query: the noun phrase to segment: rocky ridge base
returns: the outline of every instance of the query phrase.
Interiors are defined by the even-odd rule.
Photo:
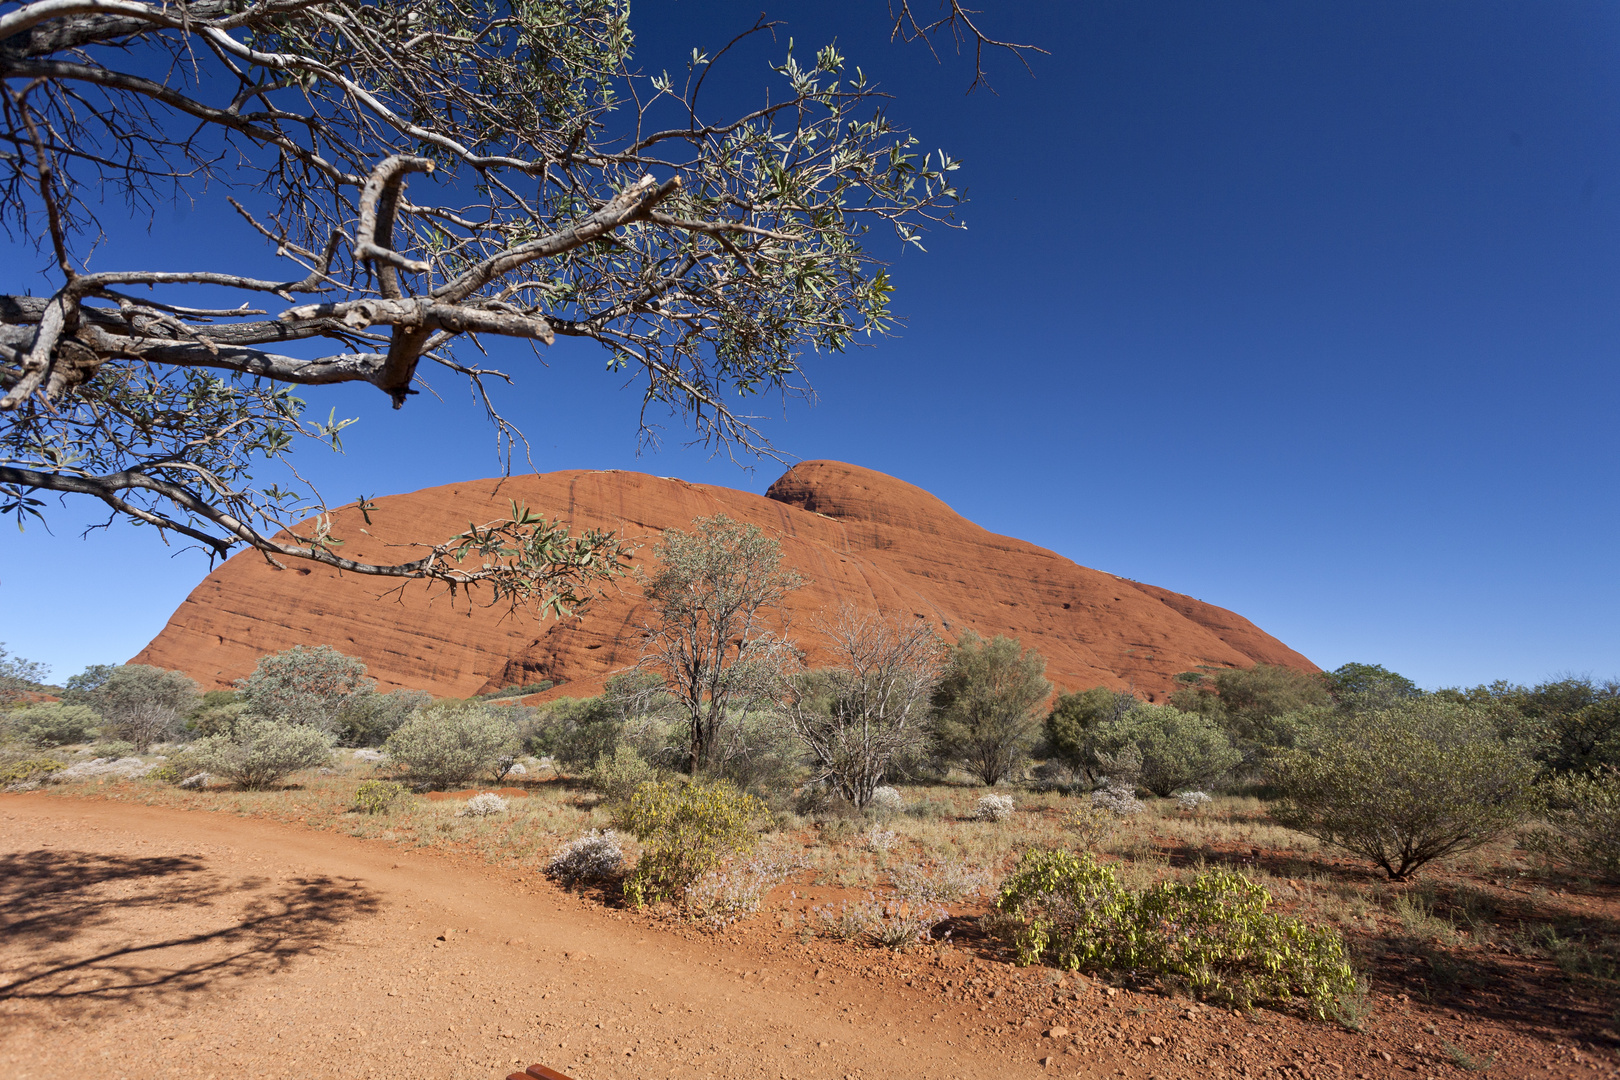
[[[368,527],[353,508],[334,513],[334,528],[350,558],[399,561],[407,538],[445,537],[508,512],[509,499],[582,528],[610,528],[642,544],[632,565],[649,568],[659,533],[717,513],[756,524],[781,540],[785,560],[809,580],[784,606],[785,627],[816,660],[821,623],[847,601],[861,608],[923,616],[951,639],[964,630],[1013,636],[1048,658],[1047,676],[1062,690],[1104,685],[1163,700],[1179,671],[1269,663],[1316,671],[1310,661],[1230,610],[1084,567],[1027,542],[987,532],[923,490],[874,471],[828,460],[797,464],[762,495],[621,471],[579,471],[472,481],[377,499]],[[212,572],[174,613],[163,631],[132,661],[186,671],[207,688],[226,687],[252,670],[259,656],[297,645],[329,645],[364,660],[383,688],[408,687],[457,698],[550,679],[560,685],[547,696],[595,694],[608,676],[637,662],[640,630],[652,617],[632,580],[593,603],[585,617],[538,624],[531,614],[456,602],[419,584],[391,590],[390,583],[306,564],[278,570],[255,552],[242,552]]]

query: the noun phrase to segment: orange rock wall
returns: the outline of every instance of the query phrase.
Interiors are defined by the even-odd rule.
[[[784,628],[816,657],[819,623],[845,602],[882,611],[920,613],[953,637],[963,629],[1013,636],[1046,656],[1048,677],[1063,690],[1106,685],[1160,699],[1173,688],[1173,674],[1203,665],[1244,668],[1260,661],[1314,671],[1316,665],[1234,613],[1185,596],[1087,568],[1026,542],[987,532],[921,489],[867,469],[826,460],[796,465],[763,495],[626,472],[569,472],[462,483],[378,499],[368,528],[355,511],[338,511],[334,529],[351,559],[402,561],[407,538],[449,537],[473,523],[502,517],[513,499],[579,528],[608,527],[643,544],[633,564],[647,566],[660,531],[718,513],[757,524],[781,541],[785,560],[809,580],[783,607]],[[444,696],[462,696],[547,679],[568,684],[549,695],[594,693],[611,673],[637,662],[638,628],[652,619],[633,581],[595,602],[584,618],[538,624],[532,614],[468,605],[418,583],[403,586],[307,564],[278,570],[257,553],[243,552],[221,565],[195,589],[135,661],[186,671],[206,687],[223,687],[251,671],[259,656],[297,645],[326,644],[361,658],[384,687],[413,687]]]

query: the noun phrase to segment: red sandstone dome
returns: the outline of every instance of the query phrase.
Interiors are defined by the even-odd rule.
[[[378,499],[367,535],[355,511],[339,511],[333,526],[352,558],[390,559],[382,544],[414,538],[451,536],[471,522],[501,517],[512,499],[581,528],[606,527],[644,544],[635,561],[651,560],[651,545],[664,528],[688,528],[693,518],[721,513],[756,524],[781,540],[785,560],[809,579],[783,609],[792,633],[815,657],[819,621],[842,604],[927,617],[949,638],[965,629],[1014,637],[1046,656],[1048,677],[1063,690],[1105,685],[1161,698],[1173,688],[1173,674],[1202,667],[1246,667],[1263,662],[1315,672],[1312,662],[1229,610],[1082,566],[1023,541],[994,534],[966,520],[926,491],[871,470],[832,461],[810,461],[794,467],[762,495],[621,471],[576,471],[461,483]],[[538,624],[531,615],[455,603],[417,583],[395,593],[386,582],[307,564],[277,570],[255,552],[242,552],[222,564],[196,588],[134,662],[183,670],[207,687],[224,687],[251,671],[259,656],[297,645],[328,645],[363,659],[383,687],[407,687],[458,697],[551,679],[569,696],[595,693],[610,674],[637,662],[640,628],[651,616],[632,581],[592,604],[585,617]]]

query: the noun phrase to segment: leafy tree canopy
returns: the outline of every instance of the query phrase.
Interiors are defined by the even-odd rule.
[[[43,514],[45,491],[98,499],[116,515],[190,540],[217,558],[244,546],[362,573],[492,589],[494,597],[568,610],[586,598],[580,587],[619,573],[624,548],[604,534],[579,535],[522,507],[451,537],[423,537],[407,561],[378,564],[346,556],[324,498],[299,478],[287,459],[301,437],[337,446],[350,419],[309,417],[299,387],[365,382],[402,408],[434,372],[469,380],[511,450],[525,444],[484,390],[508,375],[488,365],[479,339],[512,338],[538,348],[566,336],[599,343],[609,370],[640,384],[644,437],[666,409],[716,448],[769,449],[736,402],[762,393],[805,395],[804,351],[837,352],[890,328],[891,281],[870,244],[878,229],[919,247],[924,228],[953,221],[956,160],[922,148],[890,119],[881,93],[833,44],[809,54],[778,44],[774,81],[755,108],[717,117],[701,94],[707,76],[744,37],[773,32],[764,20],[714,54],[695,48],[684,73],[639,73],[627,0],[403,0],[388,4],[349,0],[41,0],[0,7],[0,223],[49,259],[38,290],[0,298],[0,508],[21,522]],[[162,227],[154,214],[164,199],[225,200],[286,269],[268,275],[216,235],[197,236],[185,266],[88,267],[106,214]],[[983,48],[996,45],[954,1],[932,20],[892,9],[898,37],[957,36]]]

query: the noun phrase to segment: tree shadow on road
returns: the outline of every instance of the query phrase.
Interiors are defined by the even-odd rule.
[[[336,936],[346,922],[376,912],[380,903],[374,893],[355,882],[323,875],[280,880],[228,878],[213,871],[198,856],[127,857],[75,851],[43,850],[0,855],[0,1005],[8,1017],[62,1020],[97,1012],[104,1006],[146,1005],[193,998],[228,981],[275,972]]]

